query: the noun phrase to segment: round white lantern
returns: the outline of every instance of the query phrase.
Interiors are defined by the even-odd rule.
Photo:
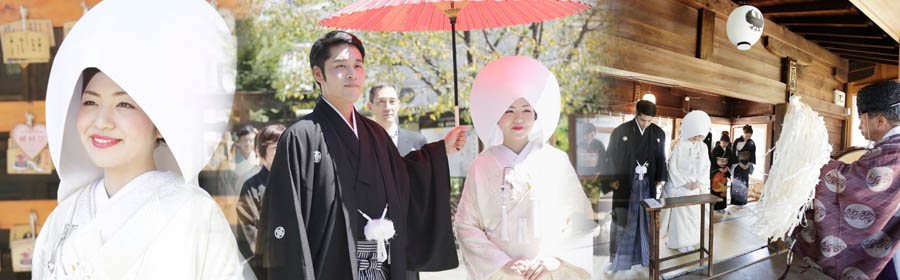
[[[764,19],[760,10],[755,7],[748,5],[744,5],[733,10],[730,14],[727,21],[726,28],[727,35],[731,43],[736,46],[739,50],[749,50],[759,39],[762,33],[764,25]]]

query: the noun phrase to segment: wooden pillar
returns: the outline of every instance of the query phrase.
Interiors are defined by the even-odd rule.
[[[714,11],[702,7],[699,11],[697,45],[697,50],[696,57],[702,59],[708,59],[713,56],[715,37],[715,31],[716,15]]]
[[[571,164],[577,168],[577,141],[578,143],[577,135],[577,131],[576,118],[575,114],[567,114],[566,116],[568,120],[568,124],[569,128],[568,130],[569,146],[568,152]],[[481,149],[478,150],[481,151]]]

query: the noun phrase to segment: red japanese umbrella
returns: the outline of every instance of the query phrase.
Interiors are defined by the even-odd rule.
[[[458,99],[458,87],[455,30],[463,30],[484,29],[527,24],[564,17],[587,9],[591,5],[575,0],[466,0],[462,1],[418,0],[359,0],[345,7],[329,17],[320,21],[321,26],[368,31],[393,32],[418,31],[436,31],[447,30],[451,31],[454,78],[454,105],[456,125],[459,126]]]

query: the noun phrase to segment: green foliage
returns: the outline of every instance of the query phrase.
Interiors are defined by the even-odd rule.
[[[593,203],[595,202],[602,196],[601,185],[607,183],[600,179],[590,179],[588,180],[582,180],[582,186],[585,193],[589,200]]]
[[[569,140],[568,138],[569,134],[569,130],[568,119],[567,115],[563,114],[560,119],[560,121],[554,134],[555,143],[551,143],[558,148],[564,151],[569,151]]]
[[[563,114],[592,112],[603,99],[602,93],[603,83],[595,69],[601,64],[606,43],[601,39],[600,32],[605,26],[607,12],[593,2],[594,7],[581,13],[560,19],[532,24],[485,30],[458,31],[457,38],[460,108],[467,107],[469,88],[478,72],[484,65],[501,56],[518,55],[529,56],[540,60],[556,74],[563,96]],[[326,17],[352,2],[352,0],[299,0],[289,1],[267,0],[249,0],[252,17],[241,21],[237,27],[239,41],[238,90],[259,90],[272,92],[292,110],[311,108],[317,95],[308,61],[309,48],[316,39],[332,29],[318,25],[318,20]],[[437,119],[441,114],[453,111],[453,76],[450,32],[370,32],[356,31],[366,48],[367,85],[381,81],[412,89],[415,95],[431,94],[439,96],[439,101],[418,107],[406,108],[406,114],[411,121],[422,117]],[[283,116],[285,112],[257,111],[257,118]],[[463,119],[470,122],[469,114],[464,114]],[[568,147],[566,133],[562,139]]]

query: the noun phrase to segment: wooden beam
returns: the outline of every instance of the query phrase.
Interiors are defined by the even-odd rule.
[[[876,59],[881,59],[893,61],[898,60],[898,55],[878,54],[863,53],[854,51],[840,50],[836,50],[832,51],[834,52],[841,55],[851,55],[861,57]]]
[[[855,62],[850,62],[849,66],[852,72],[854,70],[852,69],[865,68],[873,67],[876,65],[872,63],[861,62],[857,62],[853,61]]]
[[[857,71],[850,72],[848,75],[848,82],[854,82],[862,80],[867,78],[875,74],[875,68],[873,64],[873,67],[869,68],[863,68]],[[848,100],[850,99],[849,97]]]
[[[0,201],[0,230],[6,230],[15,225],[29,225],[29,213],[34,212],[38,215],[38,219],[36,222],[36,226],[43,225],[49,215],[58,204],[56,200],[10,200],[6,201]]]
[[[871,64],[871,66],[856,68],[857,69],[852,69],[848,74],[850,73],[866,71],[875,69],[876,68],[875,64]]]
[[[25,114],[29,112],[35,115],[34,123],[45,123],[45,108],[44,101],[36,101],[32,102],[20,101],[11,101],[9,102],[0,102],[0,132],[9,132],[13,127],[26,121]]]
[[[812,108],[818,112],[824,114],[829,115],[834,118],[843,119],[848,118],[844,111],[844,107],[839,106],[831,102],[825,101],[814,97],[801,94],[801,101],[807,104]]]
[[[898,9],[898,4],[896,0],[850,0],[851,3],[883,30],[896,42],[900,40],[900,9]]]
[[[651,81],[734,98],[772,104],[785,102],[784,96],[785,84],[779,81],[766,78],[755,74],[716,63],[681,54],[655,46],[637,42],[611,34],[600,33],[617,43],[611,51],[617,54],[615,59],[607,66],[595,66],[594,70],[604,74],[631,79]]]
[[[859,80],[853,82],[848,84],[848,94],[855,94],[863,87],[873,83],[894,79],[898,79],[898,66],[891,64],[892,65],[884,64],[876,64],[874,69],[875,73],[872,75],[863,79]]]
[[[731,118],[745,117],[756,116],[769,115],[774,114],[774,108],[771,104],[767,104],[748,101],[742,100],[735,100],[729,103],[729,109]]]
[[[792,3],[772,6],[759,7],[760,11],[765,15],[771,17],[794,16],[811,16],[838,15],[850,14],[854,11],[853,6],[846,2],[839,1],[835,2]]]
[[[771,53],[781,58],[790,57],[795,60],[801,65],[805,66],[811,64],[813,60],[812,56],[800,50],[785,42],[773,37],[769,36],[765,36],[763,39],[763,43],[766,49]]]
[[[843,56],[849,59],[854,60],[883,64],[890,65],[897,65],[898,60],[892,60],[880,59],[862,56],[853,55],[849,54],[840,54]]]
[[[838,81],[842,84],[846,83],[848,78],[848,72],[846,68],[842,69],[837,67],[833,67],[832,70],[832,75],[834,79]]]
[[[699,13],[698,32],[697,58],[704,59],[708,59],[713,56],[714,49],[716,16],[714,12],[708,9],[700,9]]]
[[[780,25],[790,27],[788,28],[795,27],[805,26],[814,27],[871,27],[876,26],[869,19],[864,16],[811,16],[807,17],[791,17],[775,18],[772,20]]]
[[[7,230],[14,225],[25,225],[29,224],[29,213],[33,211],[38,215],[37,225],[43,225],[50,213],[55,209],[58,204],[56,200],[9,200],[5,201],[0,201],[0,230]],[[239,196],[213,196],[212,198],[217,202],[225,215],[226,219],[230,225],[238,225],[238,220],[235,210],[236,202]]]
[[[4,23],[22,20],[19,11],[20,4],[24,6],[28,11],[28,19],[50,19],[55,27],[62,27],[65,22],[76,21],[82,16],[83,12],[81,5],[82,0],[5,0],[4,4],[0,4],[0,23]],[[227,8],[239,19],[244,18],[248,16],[247,1],[237,0],[217,0],[219,8]],[[101,0],[84,0],[86,4],[92,7],[99,3]]]
[[[808,53],[826,65],[833,66],[841,66],[841,58],[834,54],[797,34],[790,31],[786,28],[769,19],[764,13],[765,27],[762,36],[773,36],[796,47],[796,48]],[[678,2],[697,9],[705,8],[714,11],[720,19],[727,20],[728,15],[736,8],[740,6],[729,0],[673,0]]]
[[[767,123],[773,120],[772,116],[768,115],[763,116],[743,117],[739,117],[732,120],[732,125],[735,126],[739,126],[750,124],[756,124]]]
[[[887,38],[887,35],[880,30],[869,27],[860,28],[856,27],[814,27],[799,26],[788,28],[793,32],[805,35],[817,35],[837,37],[850,38],[881,39]]]
[[[866,47],[888,49],[893,49],[897,47],[897,43],[889,40],[883,39],[854,39],[830,36],[814,35],[808,35],[804,37],[813,42],[830,43],[846,45]]]
[[[745,0],[740,2],[744,2],[753,5],[757,7],[774,5],[777,4],[782,3],[780,2],[784,0]]]
[[[853,46],[845,45],[830,43],[820,43],[819,45],[826,49],[833,50],[840,50],[871,54],[888,55],[894,55],[898,53],[898,49],[888,49],[876,48]]]

